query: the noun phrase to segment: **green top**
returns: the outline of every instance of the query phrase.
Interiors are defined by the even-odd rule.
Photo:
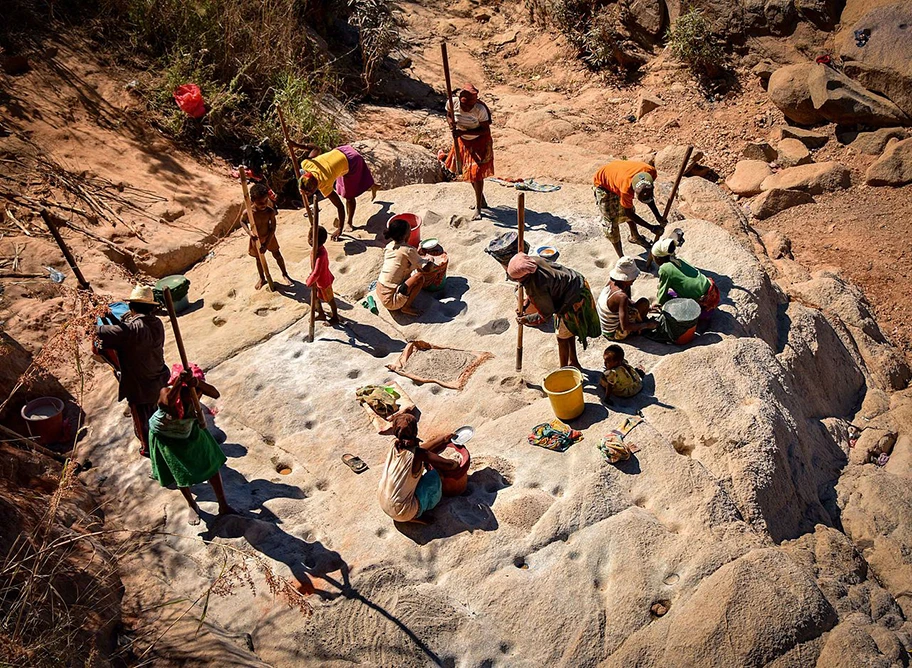
[[[669,261],[661,265],[658,272],[659,284],[657,295],[658,304],[663,304],[669,300],[668,290],[674,290],[678,297],[691,299],[698,301],[706,295],[711,285],[710,281],[697,269],[677,257],[674,261]]]

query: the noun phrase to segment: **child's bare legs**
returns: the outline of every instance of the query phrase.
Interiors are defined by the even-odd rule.
[[[261,289],[265,283],[265,276],[261,265],[258,257],[254,257],[256,264],[259,279],[255,286],[255,290]]]
[[[288,275],[284,259],[279,250],[271,252],[283,276],[287,281],[292,282],[293,279]]]
[[[217,472],[208,482],[212,485],[218,504],[218,515],[238,514],[228,503],[225,495],[220,473]]]
[[[354,229],[353,220],[355,214],[356,208],[356,198],[346,198],[347,220],[347,224],[350,229]]]
[[[328,322],[332,325],[336,325],[340,322],[337,310],[337,305],[334,297],[328,301],[331,311],[331,316]]]
[[[411,307],[411,306],[425,284],[425,275],[420,273],[415,273],[405,282],[408,298],[406,302],[400,310],[404,314],[412,316],[417,316],[421,313]]]
[[[188,522],[189,525],[196,526],[200,524],[199,508],[196,503],[191,494],[189,487],[180,487],[179,490],[187,502],[189,507],[193,513],[190,520]]]
[[[313,305],[315,312],[315,318],[318,320],[325,321],[327,318],[325,312],[323,308],[321,297],[317,288],[315,287],[312,289],[317,290],[315,298],[313,301]]]

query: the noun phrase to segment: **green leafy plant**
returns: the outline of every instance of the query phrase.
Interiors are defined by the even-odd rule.
[[[724,55],[721,47],[712,32],[711,25],[700,9],[692,9],[680,16],[674,24],[667,31],[666,38],[673,57],[689,65],[693,68],[712,77],[719,72]]]
[[[361,77],[367,91],[376,83],[378,68],[383,61],[400,43],[399,28],[393,12],[394,4],[388,0],[347,0],[351,11],[350,24],[357,28],[362,65]]]

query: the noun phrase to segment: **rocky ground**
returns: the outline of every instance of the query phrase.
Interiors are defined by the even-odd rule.
[[[125,625],[106,637],[157,665],[212,662],[236,665],[652,665],[907,666],[911,649],[912,459],[906,293],[904,213],[911,213],[908,189],[866,185],[875,162],[902,174],[905,140],[890,131],[849,137],[833,122],[804,133],[787,124],[788,104],[771,101],[763,58],[799,66],[824,44],[817,39],[761,40],[740,71],[741,90],[711,101],[694,87],[690,74],[660,54],[636,87],[612,85],[575,64],[561,38],[530,25],[519,9],[462,4],[447,8],[406,3],[408,76],[387,82],[396,106],[362,105],[355,113],[360,145],[385,189],[374,203],[360,202],[354,231],[328,246],[345,327],[317,326],[317,341],[306,344],[309,255],[302,212],[282,211],[278,235],[294,284],[254,291],[255,270],[236,220],[239,189],[223,163],[201,164],[148,131],[125,84],[132,77],[67,44],[4,87],[5,161],[4,190],[18,195],[8,203],[0,254],[23,273],[66,268],[24,197],[91,207],[62,184],[65,176],[111,204],[94,224],[59,208],[57,213],[117,246],[63,230],[97,291],[123,296],[135,274],[154,277],[186,269],[193,304],[179,319],[189,353],[222,392],[210,421],[230,461],[223,473],[229,500],[242,514],[192,527],[178,492],[159,488],[138,456],[110,374],[97,366],[81,401],[90,426],[80,448],[95,466],[80,476],[105,509],[107,527],[144,531],[120,557]],[[647,372],[644,394],[605,407],[596,390],[602,345],[596,342],[583,353],[587,410],[576,422],[585,439],[562,454],[534,448],[525,439],[532,426],[553,417],[540,380],[558,364],[553,333],[527,330],[523,373],[513,371],[513,292],[500,267],[482,251],[493,235],[515,226],[516,191],[489,183],[490,216],[468,221],[469,188],[439,182],[431,149],[444,145],[438,38],[447,36],[455,82],[474,80],[493,109],[499,175],[562,182],[560,192],[526,194],[528,241],[558,247],[561,262],[584,273],[597,293],[613,260],[601,233],[588,184],[595,168],[613,156],[641,156],[660,169],[660,194],[667,193],[686,143],[703,155],[682,183],[677,208],[687,240],[681,255],[716,279],[725,298],[710,330],[684,348],[630,341],[626,355]],[[374,501],[390,438],[380,435],[354,398],[357,386],[397,380],[421,409],[424,438],[468,423],[476,428],[467,493],[443,501],[429,526],[395,526]],[[420,296],[417,322],[359,306],[380,267],[383,225],[391,213],[422,214],[424,237],[437,236],[451,257],[445,291]],[[4,279],[4,339],[11,351],[3,382],[11,381],[46,341],[48,329],[67,320],[69,299],[42,279]],[[491,353],[462,391],[413,383],[387,370],[409,340]],[[627,415],[646,418],[629,436],[641,451],[620,467],[605,463],[595,445]],[[31,392],[79,395],[73,370],[61,365],[54,381]],[[358,454],[371,468],[358,477],[341,462],[342,453]],[[654,294],[655,278],[646,274],[634,285],[637,296]],[[207,597],[210,582],[228,572],[228,585]],[[215,509],[210,489],[200,487],[202,509]],[[641,97],[652,95],[658,107],[641,115]],[[178,359],[169,333],[166,359]]]

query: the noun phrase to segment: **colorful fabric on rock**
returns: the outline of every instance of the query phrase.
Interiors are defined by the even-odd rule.
[[[588,338],[598,338],[602,332],[599,317],[594,299],[588,283],[584,278],[584,284],[577,297],[564,312],[556,316],[555,323],[556,327],[566,327],[580,342],[585,350],[588,344]]]
[[[179,419],[173,418],[160,408],[150,419],[150,457],[153,477],[163,486],[175,485],[179,487],[187,487],[204,482],[212,478],[227,459],[210,433],[201,427],[193,417]]]
[[[573,429],[558,419],[555,419],[549,422],[540,424],[533,427],[532,432],[528,437],[529,444],[558,452],[563,452],[576,442],[582,440],[583,436],[581,432]]]
[[[614,368],[606,370],[603,374],[604,381],[608,388],[608,394],[624,398],[629,398],[640,392],[642,388],[642,379],[639,373],[627,363],[623,362],[618,366]]]

